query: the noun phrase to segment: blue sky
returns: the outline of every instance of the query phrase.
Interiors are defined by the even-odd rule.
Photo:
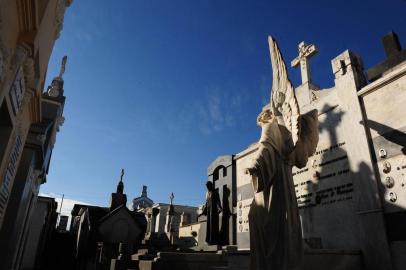
[[[64,194],[68,198],[99,205],[108,205],[110,193],[115,190],[121,168],[125,168],[125,191],[129,199],[140,195],[142,185],[148,185],[149,196],[156,202],[168,202],[170,193],[175,192],[175,203],[197,205],[204,201],[207,166],[219,155],[237,153],[258,139],[260,131],[255,122],[258,113],[269,98],[272,74],[266,37],[270,34],[276,38],[287,63],[297,56],[297,43],[303,41],[316,44],[320,52],[311,61],[313,81],[325,89],[334,85],[330,60],[348,48],[362,56],[366,69],[383,60],[384,54],[380,39],[391,30],[396,31],[406,48],[406,4],[405,0],[335,1],[229,1],[200,0],[144,1],[128,0],[112,1],[76,0],[66,12],[63,31],[55,46],[49,65],[47,83],[59,72],[60,59],[67,53],[68,61],[65,76],[65,94],[67,98],[64,115],[66,120],[58,135],[52,159],[47,183],[40,188],[42,193],[58,195]],[[289,69],[291,79],[295,86],[300,83],[300,70]]]

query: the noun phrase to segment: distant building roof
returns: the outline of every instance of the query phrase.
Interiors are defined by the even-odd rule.
[[[145,232],[145,231],[147,227],[147,222],[144,214],[133,211],[130,211],[125,205],[121,205],[123,206],[118,207],[112,211],[111,211],[102,217],[98,220],[98,223],[101,223],[113,216],[117,213],[123,209],[129,213],[133,218],[135,222],[139,225],[141,229]]]

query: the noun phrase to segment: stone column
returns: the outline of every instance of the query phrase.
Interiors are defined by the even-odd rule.
[[[388,270],[392,269],[389,247],[386,235],[383,213],[378,190],[378,183],[374,171],[371,154],[368,143],[368,136],[362,124],[363,120],[363,115],[357,92],[363,85],[365,81],[362,70],[362,63],[360,58],[348,50],[332,60],[332,65],[335,76],[335,82],[339,105],[343,111],[342,122],[344,130],[346,130],[345,139],[349,153],[349,166],[354,188],[354,206],[358,219],[359,226],[358,231],[360,248],[363,254],[366,270]]]

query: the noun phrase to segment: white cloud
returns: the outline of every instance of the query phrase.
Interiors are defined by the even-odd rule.
[[[198,124],[199,129],[202,133],[207,135],[212,133],[221,131],[225,128],[229,127],[233,127],[237,122],[236,117],[242,105],[241,96],[237,93],[232,94],[221,90],[220,87],[214,86],[207,89],[207,93],[205,99],[196,103],[192,110],[195,110],[196,116],[196,120]]]
[[[244,121],[243,109],[250,100],[249,96],[233,84],[226,84],[224,85],[213,85],[204,87],[200,90],[204,93],[198,97],[191,98],[182,104],[175,112],[167,111],[167,117],[162,118],[162,114],[158,118],[152,114],[152,119],[149,121],[151,128],[157,130],[153,123],[163,123],[165,127],[171,132],[182,130],[181,136],[187,136],[192,129],[198,131],[204,135],[210,135],[214,133],[221,132],[228,128],[237,126]],[[134,120],[135,124],[140,121]],[[132,118],[136,119],[137,115]]]

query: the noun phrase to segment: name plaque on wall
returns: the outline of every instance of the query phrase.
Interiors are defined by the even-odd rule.
[[[294,184],[299,209],[325,206],[352,199],[353,187],[352,181],[349,177],[349,170],[347,153],[344,147],[346,142],[341,142],[334,145],[319,148],[309,160],[307,167],[300,169],[294,168],[293,172]]]
[[[252,201],[252,199],[248,199],[240,201],[239,201],[237,205],[237,231],[241,233],[242,232],[249,232],[249,221],[248,216],[250,208]]]
[[[19,157],[20,157],[23,147],[22,141],[20,136],[18,134],[15,141],[15,143],[11,152],[9,160],[3,181],[0,191],[0,220],[3,216],[4,212],[7,202],[10,191],[10,183],[15,176],[17,170]]]

